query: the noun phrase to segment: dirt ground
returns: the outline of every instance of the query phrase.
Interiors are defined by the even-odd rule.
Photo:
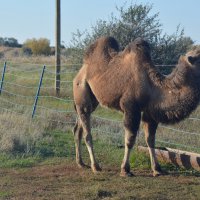
[[[157,199],[166,200],[170,199],[195,200],[200,199],[200,177],[192,175],[176,174],[157,177],[152,177],[151,172],[144,170],[134,170],[135,177],[125,178],[119,176],[119,168],[111,166],[106,166],[100,174],[92,174],[90,169],[80,169],[75,165],[74,161],[66,161],[62,163],[54,165],[44,164],[30,168],[18,169],[0,169],[0,199],[29,200],[33,199],[36,200],[45,200],[43,199],[52,200],[62,199],[69,200],[73,199],[76,200],[81,200],[85,199],[89,200],[106,199],[144,199],[153,200]]]

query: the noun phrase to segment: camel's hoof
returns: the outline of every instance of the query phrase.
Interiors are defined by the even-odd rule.
[[[161,173],[163,172],[158,171],[154,171],[153,173],[153,177],[157,177],[163,174]]]
[[[94,173],[98,173],[98,172],[102,171],[102,168],[97,164],[93,165],[91,167]]]
[[[89,168],[89,166],[88,166],[82,162],[81,163],[77,163],[78,167],[81,169],[85,168]]]
[[[121,171],[120,174],[121,177],[133,177],[135,175],[131,172]]]
[[[167,175],[168,173],[164,171],[160,170],[156,170],[154,171],[153,172],[153,176],[156,177],[163,175]]]

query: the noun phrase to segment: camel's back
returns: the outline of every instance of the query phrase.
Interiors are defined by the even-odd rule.
[[[100,61],[99,59],[109,60],[110,59],[114,56],[114,54],[118,52],[119,50],[119,46],[117,41],[112,37],[102,37],[98,39],[94,42],[94,43],[90,45],[86,51],[84,56],[84,60],[87,62],[89,60],[94,59],[96,60],[97,58],[99,62]]]
[[[112,37],[101,37],[88,47],[88,48],[85,53],[84,58],[84,65],[87,66],[87,76],[90,77],[96,74],[98,74],[103,72],[106,70],[107,70],[109,62],[118,54],[119,50],[119,46],[116,40]]]

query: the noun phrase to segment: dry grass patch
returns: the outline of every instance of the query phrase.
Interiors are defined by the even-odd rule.
[[[39,121],[34,120],[34,121],[29,117],[25,115],[20,115],[12,113],[4,112],[2,112],[0,116],[0,151],[7,152],[13,152],[29,153],[33,147],[35,142],[40,138],[43,136],[45,128],[46,128],[46,124]]]

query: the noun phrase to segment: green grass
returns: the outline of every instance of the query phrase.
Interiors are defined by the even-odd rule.
[[[0,198],[7,198],[12,194],[10,192],[2,191],[0,191]]]
[[[74,146],[72,137],[72,133],[68,131],[69,132],[52,131],[54,132],[48,133],[42,139],[36,143],[35,148],[35,152],[41,156],[45,158],[48,157],[70,157],[74,156]]]
[[[0,168],[24,168],[31,167],[37,164],[42,161],[42,158],[38,156],[34,155],[26,156],[20,155],[16,156],[8,154],[2,154],[1,152],[0,157]]]
[[[144,154],[137,151],[137,148],[132,152],[130,161],[135,177],[131,178],[123,178],[119,176],[120,167],[125,149],[114,145],[110,145],[97,138],[94,139],[94,148],[96,156],[103,170],[101,173],[93,174],[91,169],[79,169],[75,162],[74,146],[73,135],[71,131],[64,132],[58,131],[47,131],[43,139],[37,142],[35,148],[35,154],[27,155],[19,155],[0,154],[0,198],[5,199],[56,199],[98,200],[103,199],[148,199],[152,200],[157,199],[187,199],[198,199],[199,194],[199,178],[200,174],[189,171],[178,169],[172,175],[153,178],[151,173],[149,157]],[[83,157],[86,164],[90,164],[88,153],[83,141]],[[173,171],[176,167],[162,162],[162,168],[168,171]]]
[[[48,163],[52,165],[59,162],[64,159],[65,160],[71,160],[75,161],[75,151],[73,135],[71,131],[64,132],[60,131],[48,131],[42,139],[37,141],[35,145],[34,153],[29,154],[25,154],[19,153],[15,155],[7,153],[0,153],[0,168],[24,168],[36,166],[41,163],[46,164]],[[114,145],[110,145],[104,142],[99,138],[94,140],[94,150],[97,158],[99,162],[102,167],[109,166],[117,166],[120,170],[120,166],[123,158],[124,152],[124,148]],[[144,153],[138,151],[136,146],[131,153],[130,162],[132,169],[143,169],[150,170],[150,161],[149,157]],[[186,173],[195,172],[191,170],[182,170],[171,164],[161,163],[162,167],[167,171],[176,171],[180,170]],[[87,164],[90,165],[89,155],[85,145],[84,141],[82,141],[83,149],[82,147],[83,153],[83,157]]]

